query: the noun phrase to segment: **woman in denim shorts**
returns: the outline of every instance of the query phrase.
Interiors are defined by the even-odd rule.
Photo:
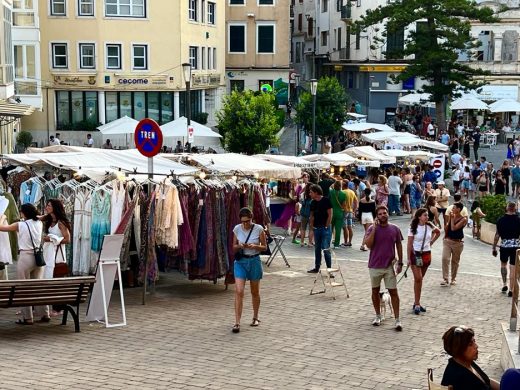
[[[252,223],[253,216],[252,211],[248,208],[242,208],[239,213],[241,223],[234,227],[233,248],[235,252],[234,270],[235,282],[235,324],[232,329],[233,333],[238,333],[240,330],[240,322],[242,313],[245,283],[249,279],[252,297],[253,311],[254,312],[251,326],[255,327],[259,325],[258,312],[259,312],[260,300],[259,288],[263,273],[262,266],[259,254],[267,248],[266,235],[262,226],[257,224]]]

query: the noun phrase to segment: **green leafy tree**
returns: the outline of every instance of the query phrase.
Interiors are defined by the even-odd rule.
[[[33,139],[33,137],[31,133],[27,131],[20,131],[17,136],[16,139],[17,144],[23,146],[24,150],[31,146]]]
[[[316,136],[330,136],[339,131],[346,118],[346,108],[350,99],[344,89],[335,77],[324,77],[318,80],[316,99]],[[305,130],[308,135],[312,135],[312,96],[310,92],[302,92],[299,97],[299,102],[296,106],[297,113],[296,117],[296,121],[303,125]]]
[[[219,132],[223,137],[221,141],[225,149],[230,152],[252,154],[264,153],[269,147],[278,144],[277,133],[280,129],[276,112],[277,108],[274,104],[275,98],[274,94],[270,93],[255,94],[254,92],[249,90],[241,92],[235,90],[231,94],[224,97],[223,102],[223,107],[217,114]]]
[[[408,27],[412,27],[404,43],[404,49],[392,49],[386,52],[386,57],[390,59],[414,58],[403,72],[396,77],[396,81],[403,81],[411,77],[417,77],[427,80],[430,84],[423,87],[423,91],[432,95],[431,101],[435,102],[438,123],[442,130],[446,125],[443,103],[445,97],[455,97],[457,88],[474,89],[483,85],[477,78],[488,73],[481,69],[472,67],[457,61],[459,53],[465,53],[471,56],[475,55],[474,50],[481,44],[470,36],[471,20],[486,23],[498,21],[492,9],[478,6],[475,1],[467,0],[398,0],[389,4],[370,10],[355,23],[354,33],[382,23],[386,26],[386,31],[381,32],[374,40],[372,48],[386,41],[388,37],[402,32]]]

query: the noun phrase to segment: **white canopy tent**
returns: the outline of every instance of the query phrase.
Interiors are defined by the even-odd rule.
[[[1,157],[19,165],[44,166],[47,165],[67,170],[81,171],[89,176],[103,175],[107,173],[112,173],[116,172],[129,173],[136,172],[142,174],[148,174],[148,158],[144,157],[135,149],[122,151],[114,150],[105,150],[97,149],[95,156],[92,156],[92,149],[88,148],[88,152],[39,153],[19,154],[6,154]],[[154,158],[154,174],[167,175],[173,173],[177,175],[183,175],[195,173],[199,169],[175,162],[156,155]]]
[[[353,123],[349,124],[347,123],[343,123],[342,127],[344,130],[356,132],[361,132],[365,131],[372,130],[387,132],[395,132],[395,130],[389,126],[385,124],[372,123],[366,122],[361,122],[357,123]]]
[[[414,106],[412,105],[432,106],[435,104],[429,100],[431,96],[429,93],[411,93],[406,95],[399,97],[398,102],[399,104],[403,105],[407,105]]]
[[[488,105],[479,99],[475,96],[471,94],[466,94],[450,103],[451,110],[469,110],[473,109],[480,110],[485,110],[489,109]]]
[[[46,147],[40,148],[30,147],[26,149],[26,153],[53,153],[74,152],[94,152],[103,151],[103,149],[95,148],[91,148],[75,146],[63,145],[54,145]]]
[[[314,162],[307,160],[303,157],[282,155],[270,154],[260,154],[253,156],[263,160],[294,167],[307,168],[322,169],[326,169],[330,167],[330,162],[324,161],[314,161]]]
[[[436,141],[432,141],[423,139],[416,137],[400,137],[393,139],[387,139],[386,142],[397,144],[401,145],[405,147],[416,147],[414,146],[424,147],[436,150],[446,151],[450,148],[448,146]]]
[[[392,139],[396,139],[414,137],[419,138],[415,135],[410,133],[404,132],[395,132],[391,133],[387,132],[378,132],[376,133],[372,133],[362,134],[361,137],[364,140],[368,142],[383,142]]]
[[[182,158],[186,158],[193,161],[206,170],[226,174],[251,175],[256,175],[260,177],[287,179],[295,179],[301,177],[301,168],[283,165],[261,159],[256,157],[232,153],[224,154],[203,154],[177,155],[173,154],[169,155],[161,155],[169,159],[176,160]]]
[[[349,112],[348,114],[347,112],[347,117],[351,118],[349,119],[356,122],[366,122],[367,116],[367,115],[360,114],[353,112]]]
[[[494,113],[509,112],[520,112],[520,102],[517,101],[512,99],[502,99],[490,104],[489,107],[490,111]]]
[[[97,129],[105,136],[112,135],[123,135],[134,134],[136,127],[139,122],[136,120],[127,116],[123,116],[125,117],[120,118],[108,123],[98,127]]]
[[[358,159],[373,161],[378,161],[384,164],[392,164],[396,162],[396,158],[391,156],[387,156],[383,154],[379,151],[375,149],[371,146],[358,146],[354,147],[348,148],[339,153],[343,154],[347,154]]]
[[[188,129],[187,118],[183,116],[175,120],[167,123],[161,126],[161,129],[163,133],[163,137],[182,137],[187,138],[188,134],[187,133]],[[190,125],[193,129],[193,137],[212,137],[221,138],[222,136],[214,131],[210,128],[197,122],[190,120]]]
[[[339,166],[356,165],[380,167],[380,160],[365,160],[357,159],[349,155],[342,153],[332,153],[330,154],[315,154],[304,156],[303,157],[306,161],[321,162],[326,162],[332,165]]]
[[[398,158],[409,158],[418,159],[423,161],[427,161],[431,158],[437,156],[437,154],[425,151],[419,150],[410,151],[408,150],[391,149],[389,150],[381,150],[380,152],[385,155]]]

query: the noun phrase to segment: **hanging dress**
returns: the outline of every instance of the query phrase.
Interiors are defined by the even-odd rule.
[[[98,253],[102,247],[104,235],[110,234],[111,230],[110,210],[111,208],[111,197],[110,193],[103,191],[96,191],[92,201],[92,214],[91,237],[91,250]]]
[[[93,194],[91,190],[87,189],[80,189],[77,193],[75,198],[74,215],[73,255],[72,272],[73,276],[88,275],[91,269],[91,236],[92,214],[92,202]]]
[[[123,181],[115,180],[112,182],[113,186],[113,190],[111,198],[111,219],[110,225],[111,227],[110,234],[113,234],[116,230],[122,218],[125,203],[126,193]]]

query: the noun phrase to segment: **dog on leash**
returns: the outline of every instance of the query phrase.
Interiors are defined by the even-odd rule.
[[[380,298],[380,308],[381,318],[383,321],[386,317],[386,306],[388,305],[390,312],[391,317],[393,314],[393,309],[391,303],[391,297],[388,291],[389,290],[386,290],[382,292],[379,292]]]

